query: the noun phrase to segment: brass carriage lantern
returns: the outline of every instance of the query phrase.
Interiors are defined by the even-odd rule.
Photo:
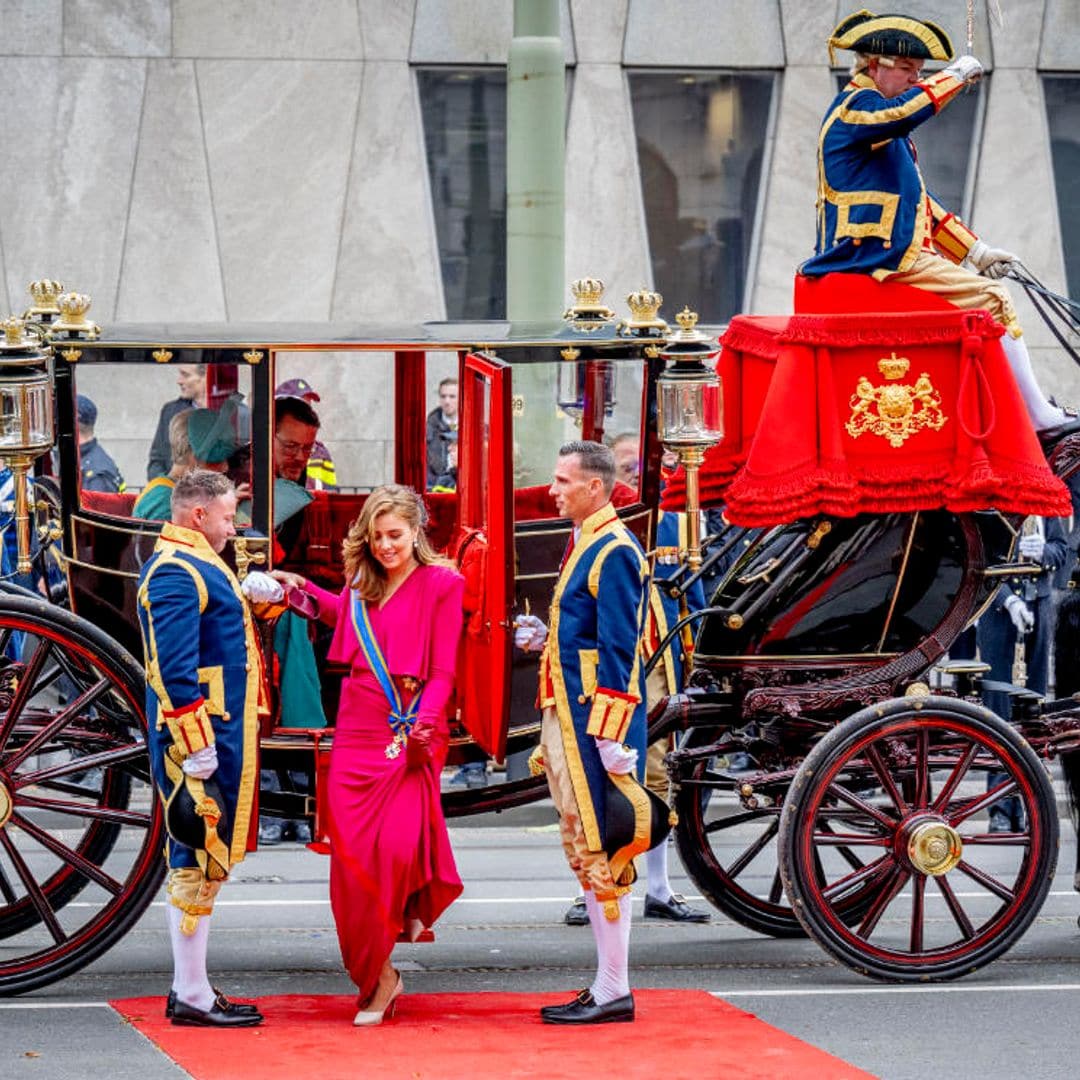
[[[658,427],[660,439],[667,449],[677,453],[686,475],[686,505],[688,521],[688,564],[693,572],[701,567],[698,474],[706,449],[720,441],[723,435],[722,416],[722,387],[719,377],[704,362],[717,354],[719,348],[696,327],[698,315],[685,307],[676,317],[679,329],[660,350],[660,356],[670,363],[657,379]]]
[[[26,574],[31,570],[27,477],[35,459],[49,451],[53,444],[53,395],[51,350],[36,336],[28,335],[23,319],[13,316],[0,323],[3,335],[0,345],[0,459],[12,470],[15,496],[15,522],[18,545],[17,572]]]

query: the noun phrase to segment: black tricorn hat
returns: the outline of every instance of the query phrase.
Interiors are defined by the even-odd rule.
[[[605,849],[613,878],[618,882],[634,858],[664,841],[670,830],[670,809],[663,799],[641,784],[633,774],[615,775],[608,772],[605,783]]]
[[[828,42],[831,58],[836,48],[880,56],[909,57],[926,60],[952,60],[954,53],[950,38],[942,28],[931,22],[899,14],[876,15],[864,9],[847,17],[837,26]]]
[[[185,774],[166,801],[165,822],[169,836],[179,843],[195,850],[198,861],[209,880],[222,880],[227,876],[230,863],[229,852],[231,829],[220,788],[213,778],[201,780]]]

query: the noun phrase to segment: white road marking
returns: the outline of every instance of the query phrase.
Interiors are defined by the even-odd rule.
[[[969,993],[1069,992],[1080,992],[1080,983],[1054,984],[1034,984],[988,985],[900,985],[889,987],[796,988],[751,990],[713,990],[708,992],[716,997],[724,999],[745,997],[836,996],[884,994]]]
[[[93,1008],[111,1008],[108,1002],[0,1002],[0,1010],[37,1010],[60,1009]]]

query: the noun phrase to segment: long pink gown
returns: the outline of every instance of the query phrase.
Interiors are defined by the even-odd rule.
[[[369,603],[370,622],[390,672],[397,682],[408,674],[424,681],[419,720],[431,720],[438,731],[432,745],[434,761],[420,767],[408,767],[405,753],[390,759],[384,753],[393,736],[388,720],[389,705],[359,646],[351,612],[351,591],[346,587],[338,597],[309,583],[325,610],[336,605],[337,619],[328,659],[351,665],[342,687],[328,778],[331,854],[330,897],[344,963],[363,1001],[374,992],[381,968],[408,919],[416,918],[429,928],[462,891],[441,807],[439,779],[449,737],[445,709],[453,688],[457,649],[462,626],[463,578],[450,568],[420,565],[380,608]]]

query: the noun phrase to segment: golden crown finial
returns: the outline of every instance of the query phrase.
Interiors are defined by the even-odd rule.
[[[34,301],[33,312],[41,314],[58,312],[57,297],[64,292],[64,287],[61,282],[51,279],[33,280],[27,287]]]
[[[60,313],[59,317],[52,323],[51,330],[55,332],[84,333],[91,339],[97,338],[101,329],[94,323],[85,317],[92,303],[90,295],[67,291],[57,298],[57,303]]]
[[[894,350],[889,358],[883,358],[878,361],[878,366],[879,370],[886,379],[892,380],[901,378],[906,374],[910,367],[910,362],[907,358],[897,357]]]
[[[619,329],[634,332],[653,330],[658,331],[662,334],[668,330],[668,324],[659,317],[659,309],[663,302],[661,293],[644,288],[629,293],[626,299],[631,312],[631,318],[620,323]]]
[[[571,282],[570,289],[575,302],[564,314],[564,319],[570,321],[577,329],[589,332],[596,330],[606,322],[614,318],[614,312],[602,303],[605,286],[601,279],[593,277],[584,277]]]
[[[683,332],[688,334],[694,331],[699,317],[697,313],[690,310],[688,306],[684,306],[684,309],[676,315],[676,320]]]
[[[11,315],[0,324],[3,329],[5,341],[6,345],[14,347],[20,346],[23,342],[24,338],[24,321],[17,316]]]
[[[162,347],[152,352],[152,356],[155,361],[160,364],[168,363],[173,358],[173,353],[169,350]]]
[[[600,305],[605,289],[605,283],[599,278],[586,277],[572,281],[570,288],[577,307],[594,307]]]

